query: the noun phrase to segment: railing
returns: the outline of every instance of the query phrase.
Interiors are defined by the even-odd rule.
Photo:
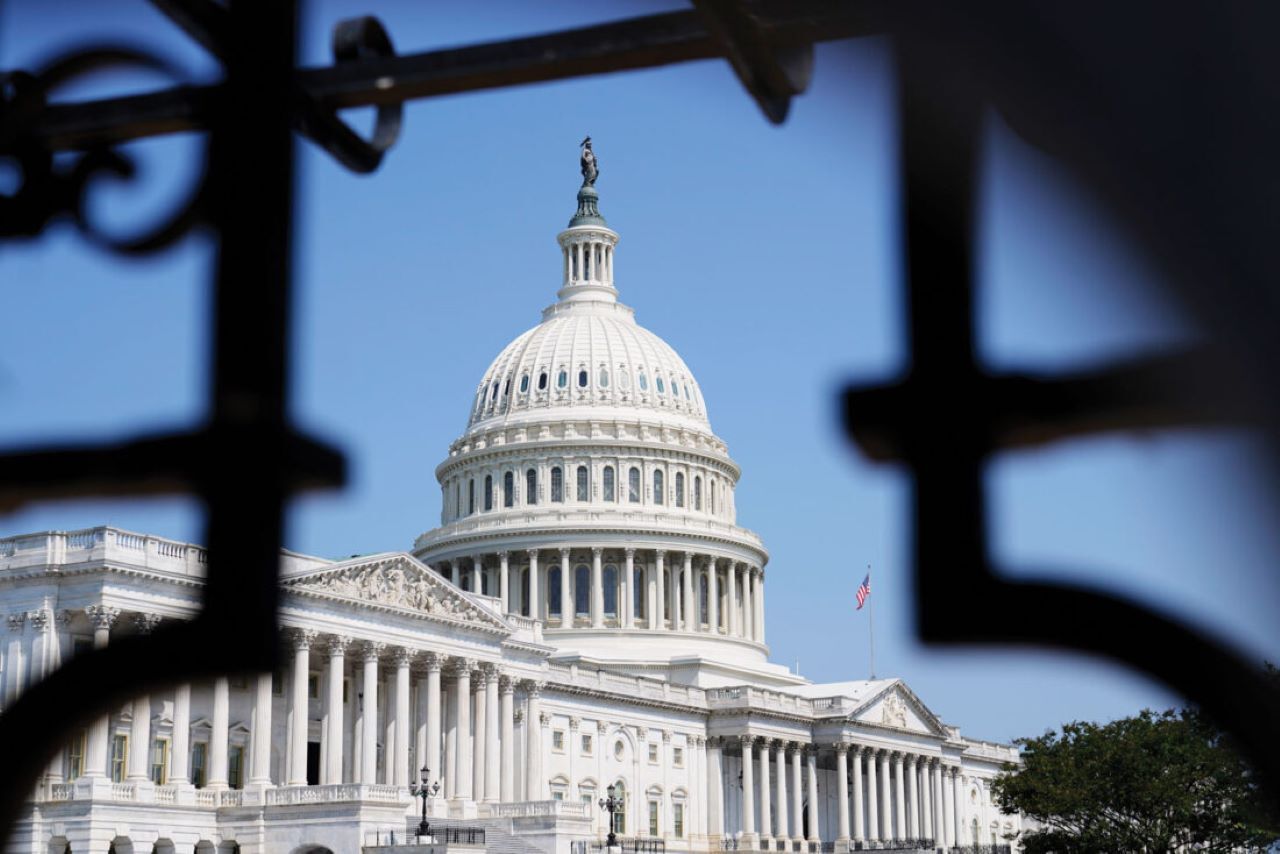
[[[177,787],[172,785],[157,786],[154,790],[154,801],[158,803],[173,804],[177,803]]]
[[[110,791],[110,796],[113,801],[131,801],[136,800],[137,791],[135,784],[126,782],[124,783],[112,783]]]
[[[389,803],[397,803],[408,798],[407,790],[402,787],[383,785],[357,784],[351,783],[310,786],[292,786],[269,789],[265,790],[265,804],[270,805],[290,805],[320,803],[336,803],[365,801]]]
[[[1011,854],[1012,847],[1008,844],[993,844],[991,845],[956,846],[948,849],[949,854]]]
[[[431,836],[435,844],[453,845],[486,846],[486,830],[482,827],[462,827],[443,825],[432,825],[431,830]]]
[[[554,800],[543,800],[493,804],[490,813],[493,817],[516,818],[535,816],[556,816],[580,818],[588,818],[592,815],[591,804],[578,801]]]
[[[851,843],[851,850],[870,850],[890,852],[907,852],[930,851],[936,850],[934,838],[909,838],[899,839],[882,842],[862,842],[856,841]]]
[[[218,806],[218,792],[205,789],[196,789],[194,793],[194,801],[197,806],[210,806],[214,807]]]
[[[665,840],[660,838],[618,838],[616,847],[624,854],[665,854]],[[571,854],[592,854],[609,850],[604,841],[581,840],[571,842]]]
[[[49,801],[64,801],[73,799],[74,795],[75,783],[55,783],[50,786],[48,797]]]

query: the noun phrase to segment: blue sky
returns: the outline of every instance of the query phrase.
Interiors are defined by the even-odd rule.
[[[974,736],[1009,740],[1076,718],[1106,719],[1177,701],[1157,685],[1100,660],[1032,651],[936,650],[915,641],[906,574],[906,483],[900,471],[864,461],[840,434],[836,400],[844,382],[889,377],[904,362],[896,222],[894,97],[889,44],[871,39],[819,47],[813,85],[781,129],[767,124],[723,62],[711,62],[418,102],[407,107],[403,137],[373,176],[354,176],[300,142],[294,376],[297,420],[347,450],[353,474],[348,489],[298,501],[289,515],[288,546],[331,557],[406,547],[439,518],[439,495],[432,472],[464,425],[473,389],[491,359],[554,299],[561,264],[554,238],[574,210],[578,140],[590,133],[601,162],[601,210],[622,237],[615,266],[622,300],[680,352],[700,380],[714,427],[744,471],[738,492],[739,523],[760,533],[772,553],[767,582],[768,639],[776,659],[821,682],[866,676],[866,614],[853,613],[853,590],[872,564],[878,673],[901,676],[944,718]],[[1274,616],[1275,498],[1258,475],[1250,436],[1219,431],[1106,437],[1000,459],[988,474],[996,555],[1009,574],[1086,580],[1197,621],[1260,658],[1280,659]],[[143,264],[118,262],[61,225],[36,244],[0,246],[7,323],[0,339],[0,440],[8,444],[129,434],[198,420],[205,386],[210,247],[198,236]],[[980,246],[981,347],[991,364],[1055,369],[1163,347],[1195,336],[1193,324],[1160,299],[1154,276],[1126,245],[1119,224],[992,117],[984,161]],[[557,2],[424,4],[333,1],[308,5],[302,51],[307,63],[326,62],[329,26],[341,18],[372,11],[383,19],[400,51],[412,51],[559,28],[682,4]],[[196,78],[213,68],[144,3],[71,3],[0,6],[0,65],[25,68],[92,33],[152,45]],[[201,536],[199,508],[188,500],[43,504],[0,518],[0,534],[107,523],[197,541]],[[146,168],[141,187],[105,186],[92,208],[106,225],[125,231],[180,196],[201,143],[186,137],[134,145]],[[121,78],[103,87],[161,82]]]

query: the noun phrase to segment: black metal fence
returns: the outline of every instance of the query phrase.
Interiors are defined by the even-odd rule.
[[[616,841],[623,854],[665,854],[665,840],[658,838],[627,838],[619,837]],[[604,851],[608,848],[603,841],[595,840],[581,840],[570,843],[571,854],[591,854]]]
[[[993,844],[989,845],[981,845],[959,846],[948,849],[948,854],[1011,854],[1012,848],[1010,844]]]

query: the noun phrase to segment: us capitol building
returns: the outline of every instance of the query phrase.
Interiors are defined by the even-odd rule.
[[[599,213],[595,161],[587,143],[577,212],[560,235],[562,284],[539,324],[515,338],[483,372],[465,428],[436,470],[442,500],[441,525],[418,536],[411,549],[336,561],[288,552],[281,559],[283,668],[273,674],[193,683],[135,700],[71,739],[40,781],[9,849],[33,854],[359,851],[362,845],[412,832],[421,805],[408,791],[425,765],[440,791],[427,802],[433,824],[486,827],[489,848],[514,854],[568,854],[603,840],[610,818],[597,804],[610,786],[621,804],[612,821],[623,839],[661,839],[669,852],[907,850],[1000,843],[1021,824],[992,805],[988,782],[1018,753],[1010,746],[969,739],[937,716],[898,678],[815,684],[768,660],[764,615],[768,554],[758,535],[737,524],[734,493],[741,471],[710,426],[703,392],[680,356],[618,301],[614,261],[619,238]],[[106,527],[0,539],[0,610],[8,617],[0,673],[4,704],[73,655],[199,612],[206,557],[197,545]]]

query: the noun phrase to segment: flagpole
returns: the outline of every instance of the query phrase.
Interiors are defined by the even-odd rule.
[[[874,599],[869,594],[867,599],[871,599],[869,611],[869,642],[870,664],[870,679],[874,681],[875,677],[874,636]],[[868,579],[872,567],[869,563],[867,567],[868,575]]]

